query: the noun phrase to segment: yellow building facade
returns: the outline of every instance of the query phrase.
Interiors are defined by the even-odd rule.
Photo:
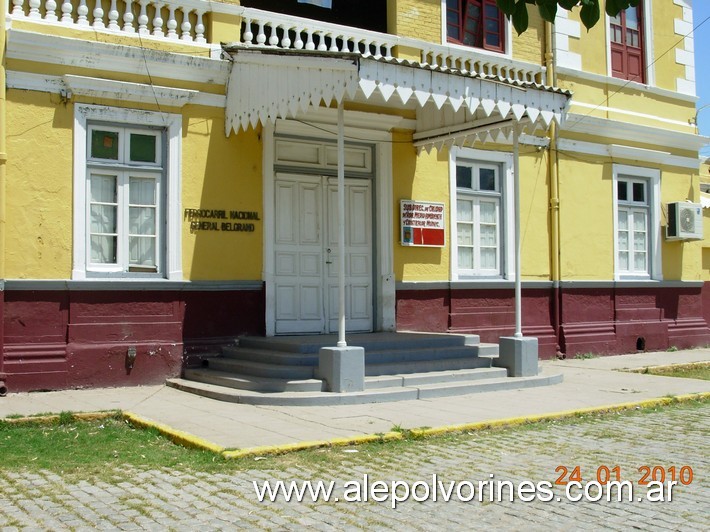
[[[650,1],[585,31],[576,12],[560,12],[553,26],[531,11],[529,30],[519,36],[490,1],[404,0],[356,3],[283,0],[228,2],[189,0],[154,2],[18,0],[6,4],[3,15],[0,206],[0,271],[3,321],[0,372],[5,391],[159,382],[243,335],[331,334],[338,329],[338,191],[345,196],[345,315],[348,332],[409,330],[476,334],[490,343],[515,331],[515,278],[522,280],[522,331],[538,338],[542,356],[627,352],[704,345],[710,340],[706,252],[701,201],[698,149],[708,140],[696,135],[692,6],[686,0]],[[520,223],[521,268],[516,271],[515,220]],[[475,32],[464,22],[476,19]]]

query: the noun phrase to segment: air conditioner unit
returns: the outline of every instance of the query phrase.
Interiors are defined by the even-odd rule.
[[[702,208],[700,204],[685,202],[668,203],[668,223],[666,229],[666,240],[678,240],[703,239],[703,221]]]

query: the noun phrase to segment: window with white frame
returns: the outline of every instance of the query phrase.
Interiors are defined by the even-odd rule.
[[[659,215],[660,205],[657,199],[660,186],[660,171],[656,170],[615,165],[614,172],[616,279],[660,279],[660,242]]]
[[[456,212],[457,260],[459,276],[497,276],[501,275],[501,189],[500,166],[495,164],[480,162],[456,161]]]
[[[163,158],[161,154],[163,132],[146,129],[112,127],[98,124],[89,126],[87,172],[88,177],[87,184],[87,268],[92,271],[142,273],[159,273],[162,269],[162,229]]]
[[[181,278],[180,236],[179,162],[181,119],[176,115],[84,105],[78,105],[75,113],[74,210],[74,279],[102,276],[136,278]]]

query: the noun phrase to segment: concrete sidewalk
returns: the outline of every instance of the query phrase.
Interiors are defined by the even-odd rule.
[[[319,441],[389,432],[395,427],[406,429],[444,426],[559,413],[594,407],[603,407],[686,394],[710,393],[710,381],[664,377],[618,371],[653,366],[710,361],[710,348],[672,352],[646,353],[581,360],[545,361],[541,363],[543,374],[563,373],[564,381],[560,384],[543,387],[422,400],[357,405],[292,407],[286,406],[262,406],[227,403],[193,395],[160,385],[154,386],[10,394],[0,400],[0,418],[12,415],[31,415],[66,411],[87,412],[116,409],[129,412],[228,449],[286,445],[311,441]]]

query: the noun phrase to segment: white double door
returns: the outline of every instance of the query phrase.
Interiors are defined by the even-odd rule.
[[[337,178],[305,175],[278,174],[275,184],[275,334],[316,334],[337,332],[339,308],[338,267],[338,191]],[[346,331],[351,332],[371,331],[373,326],[372,245],[372,208],[371,183],[369,179],[345,178],[346,225],[345,230],[345,301]]]

